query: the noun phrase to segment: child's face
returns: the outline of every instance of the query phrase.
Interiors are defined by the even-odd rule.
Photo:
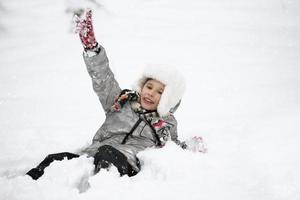
[[[156,110],[160,100],[162,94],[164,90],[165,85],[162,83],[156,80],[152,79],[153,80],[148,80],[144,85],[141,91],[140,98],[140,102],[142,107],[147,110]]]

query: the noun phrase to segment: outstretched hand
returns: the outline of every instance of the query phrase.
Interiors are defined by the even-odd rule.
[[[186,149],[194,152],[198,152],[205,153],[207,152],[207,148],[206,148],[203,140],[202,137],[198,136],[195,136],[185,141],[186,147]]]
[[[98,43],[97,43],[94,32],[93,28],[92,19],[92,10],[87,10],[83,19],[79,18],[76,14],[74,17],[75,27],[75,33],[79,33],[79,36],[83,45],[83,46],[86,50],[88,49],[92,49],[96,47]]]

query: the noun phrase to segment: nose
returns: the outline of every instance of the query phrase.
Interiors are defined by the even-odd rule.
[[[154,92],[155,91],[151,90],[147,93],[152,97],[153,97]]]

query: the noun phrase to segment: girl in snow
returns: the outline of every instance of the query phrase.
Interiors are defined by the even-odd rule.
[[[89,74],[92,80],[93,88],[95,92],[98,96],[106,115],[106,119],[95,135],[92,144],[80,153],[94,157],[95,174],[102,168],[107,168],[113,164],[118,170],[121,176],[126,174],[129,176],[134,176],[140,171],[141,167],[139,160],[136,156],[138,152],[150,147],[162,147],[167,141],[171,140],[184,149],[202,151],[201,141],[201,137],[195,137],[187,142],[180,142],[177,138],[177,122],[173,114],[179,106],[184,90],[185,85],[183,77],[174,70],[152,68],[148,68],[137,82],[135,86],[134,90],[122,90],[109,67],[108,59],[104,48],[98,44],[95,38],[92,22],[92,11],[88,10],[84,19],[76,19],[78,33],[84,48],[83,57]],[[41,164],[26,173],[34,179],[38,179],[44,172],[44,168],[48,166],[53,160],[61,160],[65,158],[72,159],[80,155],[65,152],[47,156]]]

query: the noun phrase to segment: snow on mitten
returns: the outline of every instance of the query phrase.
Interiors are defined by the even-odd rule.
[[[87,50],[91,50],[98,46],[96,45],[98,44],[95,38],[92,21],[92,10],[87,10],[85,16],[85,18],[81,19],[76,15],[74,16],[75,28],[75,33],[79,33],[79,36],[83,45],[86,51]]]
[[[207,148],[206,148],[204,143],[202,137],[198,136],[195,136],[189,139],[184,142],[186,146],[186,149],[194,152],[200,152],[205,153],[207,152]]]

